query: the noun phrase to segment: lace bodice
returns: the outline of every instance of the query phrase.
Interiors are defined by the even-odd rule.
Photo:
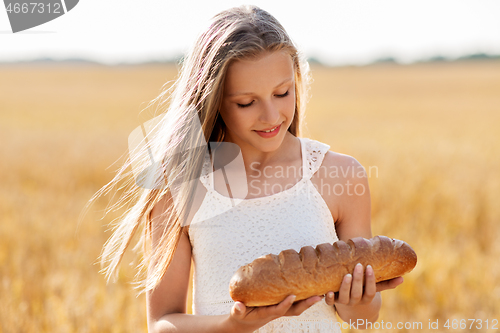
[[[263,197],[239,200],[237,205],[231,208],[230,198],[222,195],[214,189],[210,160],[206,159],[200,180],[208,191],[199,209],[193,218],[188,232],[192,248],[194,267],[193,296],[193,314],[206,315],[229,314],[234,303],[229,294],[229,281],[238,268],[261,256],[271,253],[276,254],[286,249],[294,249],[298,252],[302,246],[315,246],[322,243],[332,243],[338,240],[332,216],[325,202],[311,181],[311,177],[320,167],[324,156],[331,146],[311,139],[299,138],[301,145],[302,165],[301,180],[284,191]],[[328,305],[322,300],[303,312],[300,316],[279,318],[270,322],[255,332],[261,333],[276,332],[340,332],[334,308]]]

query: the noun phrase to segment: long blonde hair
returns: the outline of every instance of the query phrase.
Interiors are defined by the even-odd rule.
[[[113,224],[113,233],[104,246],[100,258],[102,267],[108,281],[115,278],[122,258],[138,229],[142,229],[141,236],[133,250],[142,249],[142,258],[138,266],[137,282],[142,292],[154,289],[159,283],[171,262],[182,232],[186,227],[182,222],[188,214],[194,191],[191,180],[196,179],[200,174],[206,143],[224,141],[225,125],[218,111],[222,98],[225,75],[228,67],[234,60],[255,57],[265,51],[287,51],[290,55],[294,65],[296,101],[295,114],[288,131],[298,137],[308,92],[309,74],[307,63],[299,52],[281,24],[269,13],[255,6],[242,6],[226,10],[213,17],[207,29],[202,32],[183,62],[179,77],[171,87],[166,89],[147,106],[159,102],[159,107],[164,109],[146,132],[144,126],[131,137],[142,138],[141,143],[130,149],[130,156],[111,181],[95,194],[91,201],[120,184],[125,188],[119,200],[111,209],[128,205],[126,212]],[[153,227],[150,215],[153,208],[162,198],[175,196],[175,204],[163,214],[166,222],[162,227],[162,236],[156,246],[151,246]],[[149,268],[147,277],[141,276]],[[127,172],[130,166],[135,172]]]

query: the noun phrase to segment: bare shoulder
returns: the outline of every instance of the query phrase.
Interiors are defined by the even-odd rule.
[[[355,177],[363,174],[365,170],[363,166],[352,156],[331,151],[328,151],[325,155],[322,166],[324,166],[335,171],[339,170],[339,177],[342,177],[346,179]]]
[[[319,170],[312,177],[332,186],[336,184],[349,182],[352,183],[362,183],[366,181],[367,175],[364,167],[352,156],[331,151],[327,151]]]
[[[182,224],[182,232],[186,234],[189,238],[189,227],[196,213],[200,208],[207,192],[202,183],[198,180],[194,188],[194,192],[191,197],[192,199],[189,203],[190,205],[187,209],[187,214]],[[156,217],[155,223],[160,227],[165,227],[170,222],[163,218],[169,214],[166,213],[170,210],[174,209],[174,201],[171,195],[170,191],[166,191],[166,192],[154,207],[151,213],[151,221]]]
[[[331,151],[328,151],[325,155],[320,169],[314,174],[311,180],[323,198],[329,209],[335,222],[339,238],[351,237],[353,233],[352,227],[363,229],[362,234],[367,234],[367,224],[369,224],[370,198],[367,174],[364,167],[352,156]],[[364,226],[359,226],[360,222]],[[349,228],[345,228],[348,223]]]
[[[173,200],[170,191],[167,191],[159,200],[154,206],[151,211],[150,215],[150,219],[153,245],[157,245],[158,242],[161,238],[166,229],[168,229],[170,224],[173,223],[169,218],[172,210],[175,210]],[[189,224],[182,227],[181,228],[182,233],[189,237]]]

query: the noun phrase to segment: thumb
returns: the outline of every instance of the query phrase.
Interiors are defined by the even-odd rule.
[[[236,301],[234,307],[234,313],[238,316],[240,316],[245,313],[245,306],[242,302]]]

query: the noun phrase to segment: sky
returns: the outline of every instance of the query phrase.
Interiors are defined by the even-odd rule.
[[[46,57],[57,59],[74,58],[83,58],[109,64],[164,60],[184,54],[213,15],[225,9],[243,4],[254,4],[268,11],[280,21],[299,48],[309,57],[315,57],[330,65],[366,64],[378,58],[393,57],[402,63],[408,63],[438,55],[453,58],[474,53],[500,54],[500,0],[330,0],[284,1],[272,0],[247,2],[243,1],[208,0],[198,1],[142,0],[81,0],[75,8],[59,18],[28,30],[13,34],[5,8],[0,3],[0,61],[15,61]]]

